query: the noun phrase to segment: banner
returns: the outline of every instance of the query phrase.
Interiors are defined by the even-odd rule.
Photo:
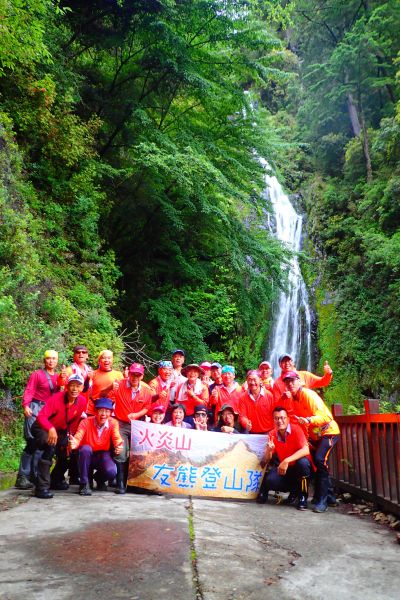
[[[131,442],[131,451],[128,478],[128,485],[166,493],[240,499],[252,499],[256,497],[260,486],[263,474],[260,464],[267,440],[267,435],[230,434],[179,428],[140,421],[132,421]]]

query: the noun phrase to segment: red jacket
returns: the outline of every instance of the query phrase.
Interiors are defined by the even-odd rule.
[[[47,402],[50,397],[59,390],[58,383],[58,374],[48,375],[53,384],[53,392],[51,391],[48,379],[44,369],[40,369],[33,372],[30,376],[28,382],[24,391],[22,405],[23,407],[28,406],[33,399],[43,402]]]
[[[76,399],[72,405],[67,402],[67,392],[57,392],[48,400],[39,413],[37,417],[37,422],[40,427],[48,432],[53,427],[58,431],[69,431],[72,435],[76,432],[79,423],[82,418],[87,416],[85,412],[87,404],[87,399],[81,393]]]
[[[132,398],[132,388],[128,380],[125,380],[120,383],[119,389],[115,392],[115,399],[114,414],[117,419],[130,424],[129,414],[139,412],[144,409],[146,409],[146,414],[150,410],[153,393],[147,384],[141,381],[139,388],[139,392]]]
[[[187,390],[183,391],[184,390],[183,385],[184,387],[187,383],[186,381],[178,385],[176,392],[175,399],[175,403],[180,403],[185,406],[186,410],[186,416],[193,416],[195,407],[200,404],[207,406],[208,405],[209,395],[207,386],[201,382],[201,390],[198,395],[192,396],[188,394]],[[181,389],[183,393],[181,395]]]
[[[288,426],[287,432],[284,442],[280,437],[277,430],[275,429],[269,434],[275,445],[275,452],[277,455],[280,462],[281,462],[286,458],[290,456],[308,444],[307,439],[301,427],[295,424],[291,423]],[[305,457],[308,458],[312,465],[312,459],[310,453]]]
[[[239,404],[242,393],[242,387],[236,382],[236,388],[229,392],[225,385],[217,386],[213,389],[217,389],[217,396],[214,405],[214,419],[216,424],[218,421],[218,414],[224,404],[228,404],[233,408],[235,412],[240,412],[239,408]],[[211,400],[215,397],[211,396]]]
[[[246,428],[246,420],[249,419],[252,424],[251,433],[265,433],[269,431],[274,427],[274,423],[272,414],[274,406],[274,400],[271,392],[261,387],[261,391],[259,397],[254,401],[247,390],[241,393],[239,405],[240,420],[242,427]]]

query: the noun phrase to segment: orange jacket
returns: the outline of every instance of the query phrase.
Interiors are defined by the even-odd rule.
[[[311,440],[318,440],[322,437],[329,435],[337,435],[341,433],[338,424],[334,420],[331,412],[317,393],[304,387],[299,389],[295,397],[292,398],[292,407],[295,416],[304,417],[309,419],[308,431],[308,435]]]
[[[108,418],[108,427],[104,427],[99,437],[98,430],[95,417],[90,417],[81,421],[77,431],[73,437],[79,442],[79,446],[88,445],[95,451],[109,451],[112,443],[114,447],[120,447],[123,443],[122,439],[120,435],[118,421],[112,418]]]
[[[311,389],[319,388],[328,386],[332,380],[333,374],[331,373],[326,373],[322,376],[318,376],[310,372],[306,371],[299,371],[295,370],[298,374],[302,383],[306,388]],[[286,386],[283,380],[282,379],[282,375],[276,379],[273,385],[272,389],[275,400],[279,402],[283,393],[286,391]]]
[[[106,371],[98,369],[93,372],[92,385],[90,392],[90,397],[88,402],[87,413],[93,416],[95,407],[94,401],[102,397],[107,397],[114,400],[115,396],[115,392],[112,388],[114,381],[121,381],[124,379],[123,375],[120,371],[114,370]]]

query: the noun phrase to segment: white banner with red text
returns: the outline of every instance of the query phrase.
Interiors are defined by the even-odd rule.
[[[230,434],[187,429],[132,420],[131,449],[128,478],[128,485],[155,491],[176,494],[243,499],[254,499],[257,495],[264,474],[260,464],[267,440],[267,435]]]

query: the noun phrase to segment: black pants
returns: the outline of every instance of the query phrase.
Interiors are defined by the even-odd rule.
[[[43,429],[35,422],[32,427],[32,433],[34,437],[37,448],[42,451],[42,455],[39,461],[36,487],[39,490],[49,489],[52,483],[58,483],[64,480],[65,473],[69,468],[72,455],[76,459],[76,453],[72,453],[69,457],[68,448],[68,437],[66,431],[57,431],[58,438],[56,446],[47,444],[48,436],[48,431]],[[58,460],[50,476],[50,471],[54,456]]]

